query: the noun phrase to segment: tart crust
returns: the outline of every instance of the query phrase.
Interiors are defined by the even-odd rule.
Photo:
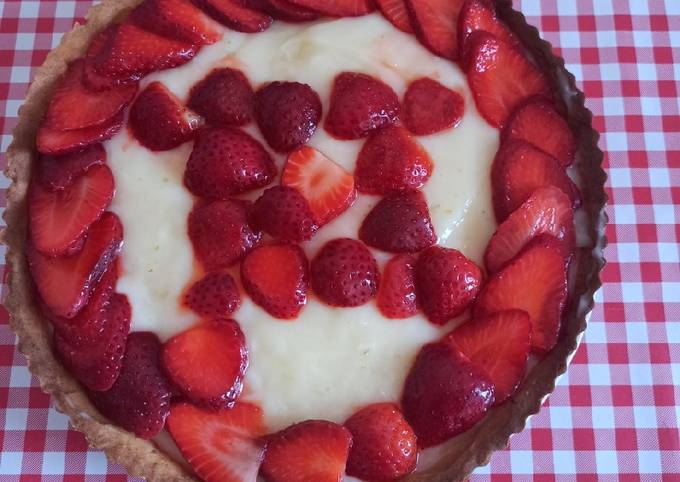
[[[52,396],[56,409],[70,417],[71,424],[85,435],[90,445],[105,452],[110,461],[122,464],[132,474],[153,481],[197,481],[195,477],[170,456],[161,451],[153,442],[143,440],[109,423],[92,405],[83,389],[54,357],[51,346],[51,329],[37,305],[25,255],[27,228],[26,197],[35,151],[36,131],[57,81],[69,62],[83,55],[93,36],[137,4],[141,0],[106,0],[90,10],[84,25],[76,25],[49,55],[37,72],[19,112],[19,121],[13,133],[13,140],[7,151],[6,176],[12,181],[7,193],[4,217],[7,227],[0,235],[1,241],[6,245],[7,287],[4,304],[10,314],[10,325],[18,336],[18,350],[26,356],[30,371],[38,378],[42,390]],[[527,23],[524,16],[513,9],[511,0],[494,0],[500,17],[520,39],[549,79],[556,96],[563,101],[566,116],[578,142],[574,167],[582,195],[582,215],[576,221],[587,229],[588,247],[578,248],[571,267],[569,293],[558,344],[529,373],[514,396],[504,404],[490,411],[482,421],[466,432],[444,444],[439,460],[435,464],[408,477],[411,482],[449,482],[464,480],[476,466],[487,464],[493,451],[506,447],[510,436],[523,430],[528,418],[538,412],[543,401],[553,390],[560,375],[564,373],[586,327],[588,315],[592,309],[594,292],[601,286],[599,274],[605,263],[602,252],[606,244],[604,229],[607,219],[604,209],[607,199],[604,189],[606,176],[602,168],[603,154],[597,146],[599,135],[592,127],[592,114],[585,106],[583,93],[576,88],[574,76],[565,69],[563,60],[553,54],[550,44],[540,39],[538,30]]]

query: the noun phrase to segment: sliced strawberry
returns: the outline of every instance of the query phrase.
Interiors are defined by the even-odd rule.
[[[259,468],[264,456],[264,445],[258,440],[265,432],[262,412],[259,407],[246,403],[238,403],[231,410],[207,411],[186,403],[180,403],[172,407],[167,422],[168,430],[185,458],[200,478],[206,482],[256,482]]]
[[[253,90],[247,78],[241,71],[230,68],[220,68],[214,70],[192,88],[188,105],[193,110],[204,117],[208,123],[216,125],[235,126],[241,126],[247,124],[252,120],[253,102]]]
[[[532,351],[541,354],[550,350],[556,343],[560,325],[560,321],[567,294],[567,264],[559,241],[550,236],[544,235],[533,240],[501,271],[492,276],[480,294],[473,310],[474,316],[479,317],[505,310],[517,309],[526,311],[531,318],[532,330]]]
[[[405,254],[400,254],[389,260],[385,267],[381,280],[380,287],[377,297],[377,304],[379,309],[384,316],[388,318],[395,319],[408,318],[415,315],[418,310],[415,285],[415,274],[414,274],[416,259],[413,255]]]
[[[319,96],[309,85],[296,82],[271,82],[262,87],[255,95],[255,116],[260,130],[270,146],[278,152],[289,152],[307,143],[315,132],[322,115],[322,105]]]
[[[198,115],[183,105],[181,101],[160,82],[155,81],[148,85],[145,90],[140,93],[131,107],[129,117],[129,127],[136,138],[142,145],[153,151],[162,151],[172,149],[192,139],[195,135],[197,129],[203,125],[203,119]]]
[[[43,126],[38,129],[36,140],[36,146],[38,151],[43,154],[52,155],[62,155],[81,150],[90,145],[98,143],[111,138],[119,131],[123,124],[124,117],[122,112],[100,125],[76,130],[62,131]]]
[[[445,341],[453,346],[462,353],[479,369],[485,372],[493,383],[495,388],[495,405],[500,404],[514,393],[526,370],[531,338],[531,319],[526,312],[519,310],[500,311],[493,315],[470,320],[456,329],[445,337]]]
[[[134,433],[138,437],[151,440],[162,430],[169,412],[172,389],[169,383],[161,371],[159,363],[161,344],[156,334],[145,332],[133,332],[128,337],[122,367],[116,382],[108,391],[90,392],[90,398],[101,413],[124,429]]]
[[[406,189],[418,189],[428,181],[433,169],[433,163],[427,151],[404,128],[397,126],[389,126],[372,133],[362,148],[359,154],[355,171],[356,184],[359,191],[366,194],[385,194]]]
[[[331,306],[350,307],[358,306],[366,303],[375,296],[378,290],[379,278],[379,272],[376,260],[364,244],[356,240],[347,238],[341,238],[330,241],[323,246],[311,263],[311,276],[313,290],[320,299]]]
[[[100,219],[91,225],[82,248],[77,254],[67,257],[51,258],[42,254],[31,245],[27,249],[28,262],[32,277],[42,301],[53,315],[66,318],[73,318],[87,303],[92,291],[121,248],[123,236],[122,226],[116,214],[106,212]]]
[[[297,189],[286,186],[275,186],[264,191],[262,195],[254,204],[251,218],[255,226],[279,240],[299,243],[311,239],[319,228],[307,201]]]
[[[289,22],[304,22],[316,20],[320,17],[320,14],[316,12],[299,6],[287,0],[263,0],[265,7],[265,11],[277,19]]]
[[[477,265],[455,249],[444,248],[439,246],[434,246],[421,253],[416,266],[416,284],[418,300],[423,310],[431,322],[438,325],[443,325],[466,310],[469,305],[473,302],[481,286],[482,278],[482,271]]]
[[[270,155],[259,142],[245,132],[232,127],[222,128],[213,127],[201,130],[198,134],[186,167],[184,182],[188,189],[196,195],[210,199],[226,199],[233,195],[250,191],[265,186],[271,182],[276,174],[276,167]]]
[[[406,5],[405,0],[376,0],[375,2],[385,18],[391,22],[396,27],[400,30],[406,33],[413,33],[411,22]]]
[[[198,45],[205,45],[214,43],[221,38],[221,33],[204,13],[190,2],[183,0],[145,0],[133,10],[128,18],[137,25],[146,30],[168,38]]]
[[[270,16],[259,11],[248,8],[244,6],[237,0],[196,0],[198,6],[214,19],[231,29],[241,32],[252,33],[264,31],[270,26],[273,20]]]
[[[241,280],[246,291],[256,303],[274,317],[282,319],[295,319],[306,304],[309,281],[309,263],[302,249],[295,245],[280,243],[256,247],[245,256],[241,265]]]
[[[403,416],[396,405],[391,403],[377,403],[363,408],[351,416],[344,424],[352,436],[352,443],[347,464],[347,474],[364,480],[378,481],[397,480],[407,475],[415,470],[418,456],[417,443],[415,433]]]
[[[217,272],[213,272],[208,274],[193,284],[187,293],[184,300],[184,304],[201,316],[208,318],[226,318],[239,308],[240,302],[240,297],[238,289],[232,276],[227,273]]]
[[[376,8],[371,0],[287,0],[291,3],[306,9],[311,10],[320,14],[335,17],[344,17],[361,16],[371,12]]]
[[[403,121],[407,128],[416,135],[429,135],[457,126],[463,117],[465,107],[465,103],[461,94],[448,88],[427,76],[416,80],[410,84],[404,98],[403,109]]]
[[[492,126],[502,128],[507,122],[511,114],[525,99],[538,94],[545,95],[549,94],[547,81],[542,72],[527,59],[520,50],[484,31],[475,31],[468,39],[469,44],[470,66],[468,73],[468,81],[479,112]]]
[[[293,425],[269,437],[264,460],[261,469],[261,473],[268,482],[342,482],[352,438],[350,432],[342,426],[330,422],[319,420],[310,420]]]
[[[217,270],[229,267],[235,263],[260,240],[261,233],[252,229],[248,222],[248,205],[245,201],[227,200],[204,204],[199,204],[191,211],[188,221],[188,233],[194,248],[195,255],[207,271]]]
[[[29,227],[33,246],[42,253],[51,256],[57,256],[73,252],[73,250],[92,223],[98,219],[110,203],[114,193],[114,180],[111,170],[105,165],[93,167],[79,177],[66,189],[59,191],[52,191],[35,181],[31,183],[28,202],[29,210]]]
[[[531,99],[515,110],[503,132],[503,139],[523,139],[556,158],[563,167],[569,166],[573,162],[576,148],[576,143],[573,133],[564,119],[546,99],[539,97]]]
[[[78,59],[70,64],[66,72],[59,83],[50,101],[43,122],[43,126],[59,131],[84,129],[104,124],[119,113],[133,98],[137,91],[137,84],[114,87],[105,91],[97,92],[88,89],[83,83],[84,59]]]
[[[464,0],[406,0],[406,5],[409,11],[412,25],[419,40],[429,49],[437,55],[453,60],[457,60],[458,56],[457,33],[457,25],[459,13]]]
[[[40,156],[37,168],[37,180],[44,186],[52,190],[64,190],[71,185],[74,180],[78,178],[92,167],[104,164],[106,163],[106,152],[101,144],[95,144],[80,151],[60,156],[52,156],[46,155]]]
[[[419,448],[424,449],[441,443],[469,429],[483,417],[494,401],[494,386],[485,373],[476,367],[462,354],[446,343],[432,343],[424,346],[418,355],[406,379],[401,402],[404,415],[416,434]]]
[[[421,251],[436,243],[437,239],[431,220],[426,200],[422,192],[415,190],[407,190],[393,193],[386,196],[368,213],[359,230],[359,238],[368,245],[384,251],[396,253],[413,253]]]
[[[171,379],[189,399],[200,405],[215,409],[232,408],[240,395],[243,387],[243,378],[248,365],[248,351],[245,344],[245,338],[237,322],[233,320],[218,319],[200,325],[176,335],[165,343],[162,350],[161,358],[164,369]]]
[[[578,190],[556,159],[526,142],[518,139],[510,139],[502,144],[494,160],[491,171],[493,203],[497,221],[501,222],[522,205],[531,195],[534,191],[542,187],[553,186],[568,195],[573,205],[578,199]]]
[[[107,90],[123,83],[136,83],[135,79],[117,79],[105,76],[97,72],[95,65],[98,61],[104,58],[108,51],[112,41],[118,30],[119,24],[113,24],[96,34],[91,40],[84,58],[85,58],[83,77],[83,81],[84,85],[91,89],[96,91]]]
[[[372,130],[392,124],[398,119],[400,108],[399,100],[393,89],[380,80],[365,74],[352,72],[343,72],[335,77],[331,98],[329,111],[325,123],[325,129],[335,137],[339,139],[357,139],[365,136]]]
[[[466,70],[467,66],[467,62],[469,59],[469,48],[468,39],[473,32],[482,30],[493,35],[501,41],[518,48],[522,47],[518,40],[510,31],[497,17],[494,5],[489,0],[466,0],[463,5],[459,15],[457,32],[458,36],[459,58]]]
[[[556,187],[549,186],[537,190],[501,224],[491,238],[484,254],[485,264],[489,272],[495,272],[499,270],[519,252],[531,238],[544,233],[552,235],[564,241],[566,252],[570,251],[574,233],[574,224],[572,204],[568,196]]]

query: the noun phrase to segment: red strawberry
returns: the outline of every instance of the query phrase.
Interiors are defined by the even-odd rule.
[[[526,312],[518,310],[500,311],[493,315],[470,320],[450,333],[444,340],[462,353],[479,369],[485,372],[493,383],[495,388],[495,405],[500,404],[514,393],[526,370],[527,360],[530,348],[531,334],[531,319]]]
[[[352,438],[350,432],[342,426],[330,422],[319,420],[311,420],[293,425],[269,437],[264,460],[261,469],[261,473],[268,482],[342,482]]]
[[[204,122],[202,118],[182,104],[180,100],[161,83],[156,81],[150,84],[138,96],[130,109],[129,126],[133,134],[142,145],[153,151],[162,151],[172,149],[192,139],[195,135],[196,131]]]
[[[32,245],[27,248],[27,258],[32,277],[43,302],[53,315],[66,318],[73,318],[87,303],[92,291],[120,249],[123,237],[122,226],[117,216],[111,213],[104,213],[101,218],[90,226],[87,237],[82,248],[77,254],[67,257],[51,258],[40,253]]]
[[[229,273],[215,272],[206,275],[198,281],[193,284],[185,296],[184,304],[201,316],[208,318],[226,318],[239,308],[240,302],[240,296],[235,281]]]
[[[343,424],[352,434],[352,443],[347,464],[347,474],[365,480],[377,481],[396,480],[405,476],[415,470],[418,456],[418,451],[415,434],[395,404],[389,403],[378,403],[365,407],[354,414]]]
[[[207,411],[186,403],[180,403],[172,407],[167,422],[168,430],[185,458],[200,478],[206,482],[256,482],[259,468],[264,456],[264,445],[257,439],[266,432],[260,407],[246,403],[238,403],[231,410]]]
[[[309,280],[308,261],[302,249],[295,245],[281,243],[256,247],[245,256],[241,265],[241,280],[246,291],[256,303],[274,317],[282,319],[295,319],[306,304]]]
[[[287,0],[291,3],[300,7],[317,12],[320,14],[335,17],[344,17],[361,16],[371,12],[376,8],[371,0]]]
[[[56,130],[46,126],[42,126],[38,129],[36,141],[36,146],[39,153],[50,155],[61,155],[81,150],[90,145],[98,143],[111,138],[119,131],[123,124],[123,111],[103,124],[87,128],[67,131]]]
[[[457,126],[463,117],[465,107],[465,103],[461,94],[446,87],[440,83],[428,77],[424,77],[416,80],[410,84],[404,98],[403,111],[403,121],[407,128],[416,135],[429,135]]]
[[[275,186],[264,191],[263,195],[254,202],[251,218],[255,226],[281,241],[300,242],[311,239],[318,229],[314,216],[306,199],[294,188],[286,186]]]
[[[539,97],[531,99],[515,110],[503,132],[503,139],[523,139],[549,154],[558,160],[561,166],[565,167],[573,163],[576,147],[576,142],[573,134],[567,123],[554,108],[552,104],[543,98]]]
[[[325,129],[335,137],[339,139],[357,139],[365,136],[372,130],[392,124],[398,119],[400,108],[399,100],[393,89],[383,82],[366,74],[350,72],[344,72],[335,77],[331,96],[330,107],[325,123]]]
[[[475,31],[468,39],[469,45],[470,67],[468,73],[468,81],[479,112],[492,126],[502,128],[507,122],[510,115],[520,103],[529,97],[539,94],[545,95],[549,93],[547,81],[542,72],[526,58],[521,51],[491,34],[483,31]]]
[[[206,15],[189,1],[181,0],[145,0],[130,13],[129,20],[146,30],[168,38],[198,45],[213,44],[222,37],[220,32]]]
[[[355,171],[356,184],[359,191],[366,194],[387,194],[394,191],[419,188],[427,182],[433,170],[433,163],[427,151],[404,128],[397,126],[389,126],[372,133],[364,145],[359,154]]]
[[[282,173],[282,184],[296,189],[304,196],[308,203],[317,224],[321,226],[329,222],[350,207],[356,199],[356,191],[354,177],[339,165],[319,151],[307,146],[303,146],[291,153],[288,157]]]
[[[413,33],[413,30],[406,5],[404,0],[377,0],[375,2],[382,13],[394,26],[406,33]]]
[[[482,283],[482,271],[478,266],[457,250],[434,246],[421,253],[415,269],[417,294],[419,302],[428,319],[434,324],[443,325],[466,310],[476,297]]]
[[[36,175],[38,180],[43,186],[53,190],[64,190],[71,185],[74,180],[78,178],[86,172],[92,167],[106,163],[106,152],[101,144],[95,144],[80,151],[60,156],[54,156],[44,155],[39,158]]]
[[[114,180],[110,169],[106,165],[93,167],[76,179],[66,189],[59,191],[51,191],[35,180],[31,183],[28,202],[29,210],[29,226],[33,246],[42,253],[51,256],[56,256],[72,253],[92,223],[98,219],[110,203],[114,193]]]
[[[70,64],[66,72],[59,83],[50,101],[43,122],[43,126],[59,131],[84,129],[104,124],[119,113],[133,98],[137,91],[137,84],[114,87],[105,91],[97,92],[88,89],[83,83],[84,62],[81,58]]]
[[[432,225],[426,200],[423,194],[416,190],[407,190],[389,194],[378,203],[369,213],[364,220],[359,231],[359,238],[368,245],[384,251],[399,253],[403,252],[412,253],[421,251],[436,243],[437,238]]]
[[[496,155],[491,172],[493,201],[496,218],[500,223],[523,204],[531,195],[534,191],[542,187],[553,186],[568,195],[572,204],[578,200],[578,190],[559,164],[556,159],[526,142],[518,139],[510,139],[502,144]]]
[[[311,263],[311,276],[313,290],[320,299],[331,306],[350,307],[358,306],[366,303],[375,296],[378,290],[379,274],[377,263],[370,251],[359,241],[347,238],[341,238],[330,241],[323,246]]]
[[[316,20],[320,17],[320,14],[311,10],[296,5],[287,0],[263,0],[265,7],[265,11],[277,19],[289,22],[304,22]]]
[[[134,332],[128,336],[123,363],[119,376],[110,390],[103,392],[90,392],[90,398],[101,413],[124,429],[133,432],[136,436],[146,439],[152,439],[162,430],[169,412],[172,388],[160,369],[159,362],[161,346],[159,339],[155,334],[147,332]]]
[[[406,379],[401,402],[404,415],[416,434],[419,448],[423,449],[439,444],[470,428],[481,419],[494,402],[494,386],[485,373],[470,363],[466,357],[446,343],[432,343],[424,346],[418,355]]]
[[[261,12],[245,7],[237,0],[196,0],[199,7],[216,20],[231,29],[241,32],[252,33],[264,31],[270,26],[273,20],[270,16]]]
[[[253,91],[247,78],[241,71],[229,68],[220,68],[214,70],[192,88],[188,105],[193,110],[204,117],[209,124],[240,126],[247,124],[252,120],[253,100]]]
[[[412,25],[419,40],[429,49],[437,55],[453,60],[457,60],[458,53],[457,36],[457,28],[458,16],[464,0],[406,0],[406,4],[409,11]]]
[[[190,157],[187,163],[184,179],[185,184],[192,193],[210,199],[227,199],[232,195],[247,192],[265,186],[271,182],[276,174],[276,167],[270,155],[259,142],[243,131],[232,127],[222,128],[213,127],[201,130],[198,134]]]
[[[466,69],[469,58],[469,48],[468,39],[473,32],[482,30],[493,35],[501,41],[517,48],[521,48],[521,44],[518,40],[510,31],[497,17],[494,5],[489,0],[466,0],[463,5],[460,11],[457,30],[458,36],[459,58]]]
[[[295,82],[271,82],[262,87],[255,95],[255,116],[260,130],[270,146],[278,152],[289,152],[307,143],[315,132],[322,115],[322,105],[318,94],[308,85]]]
[[[382,277],[377,297],[378,308],[385,317],[394,319],[407,318],[415,315],[418,310],[415,285],[414,272],[416,261],[414,256],[407,254],[401,254],[392,258],[386,265]]]
[[[245,338],[237,322],[233,320],[216,319],[183,332],[168,340],[163,347],[161,357],[163,366],[167,374],[189,399],[196,403],[213,409],[232,408],[241,393],[243,377],[248,366],[248,351],[245,344]]]
[[[517,309],[526,311],[531,318],[532,329],[531,350],[540,354],[549,351],[556,343],[560,325],[561,314],[567,295],[567,264],[559,241],[552,237],[544,235],[533,240],[501,271],[492,276],[480,294],[473,310],[474,316],[479,317],[505,310]]]
[[[229,267],[235,263],[260,240],[261,233],[252,229],[248,223],[247,203],[236,200],[227,200],[204,204],[198,204],[190,213],[188,221],[188,233],[193,245],[195,255],[207,271],[211,271]]]
[[[534,191],[528,199],[501,224],[491,238],[484,254],[485,264],[489,272],[495,272],[499,270],[519,252],[531,238],[543,233],[550,234],[565,241],[565,250],[569,252],[573,241],[574,225],[572,204],[568,196],[556,187],[548,186]]]

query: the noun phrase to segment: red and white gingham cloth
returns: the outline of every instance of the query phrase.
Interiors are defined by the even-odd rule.
[[[507,450],[495,453],[489,466],[478,469],[471,482],[492,481],[680,481],[680,253],[680,0],[516,0],[516,4],[555,46],[587,95],[587,105],[595,113],[594,126],[602,133],[601,148],[607,152],[605,166],[609,175],[607,190],[610,197],[607,258],[609,262],[589,327],[569,370],[539,414],[531,419],[526,431],[513,437]],[[67,418],[50,408],[50,398],[41,392],[17,349],[4,312],[0,318],[0,481],[128,481],[123,468],[108,464],[102,453],[88,448],[83,436],[69,427]],[[9,144],[17,112],[35,69],[76,20],[84,17],[91,0],[0,1],[0,127],[3,153]],[[4,206],[5,178],[0,176],[0,206]]]

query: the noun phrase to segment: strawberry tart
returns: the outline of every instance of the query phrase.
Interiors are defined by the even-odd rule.
[[[9,294],[5,302],[32,372],[89,442],[134,474],[157,481],[294,482],[462,480],[524,426],[563,373],[585,327],[602,265],[604,203],[602,157],[584,100],[564,66],[507,0],[106,0],[49,55],[30,88],[8,154],[9,189],[5,214]]]

